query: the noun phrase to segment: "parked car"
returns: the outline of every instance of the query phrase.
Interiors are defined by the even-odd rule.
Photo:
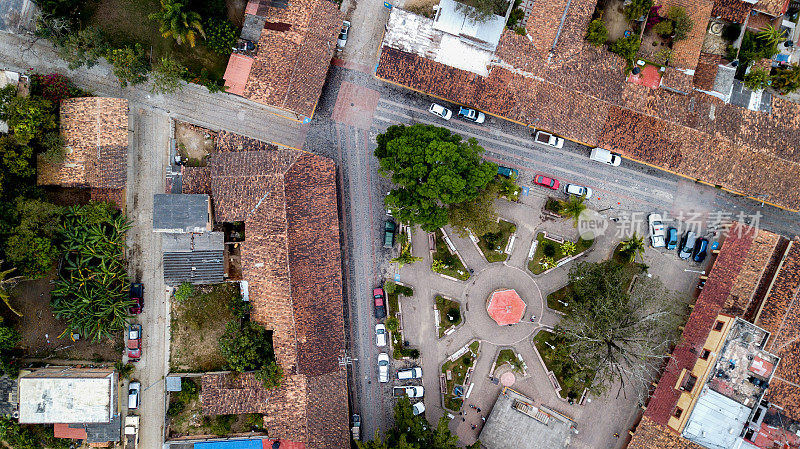
[[[396,377],[400,380],[406,380],[413,379],[422,378],[422,369],[418,367],[412,367],[414,368],[406,369],[398,371]]]
[[[666,250],[672,250],[676,249],[678,241],[678,233],[677,229],[673,227],[669,227],[667,231],[666,242]]]
[[[537,131],[535,138],[535,142],[546,145],[556,148],[562,148],[564,143],[564,139],[547,132],[543,131]]]
[[[337,41],[337,48],[342,49],[345,47],[348,37],[351,24],[349,21],[344,21]]]
[[[683,237],[681,241],[679,255],[680,258],[685,260],[690,258],[692,254],[697,238],[697,234],[692,231],[688,231]]]
[[[352,414],[352,420],[351,433],[353,440],[360,441],[361,418],[359,414]]]
[[[390,360],[388,354],[383,352],[378,355],[378,370],[379,382],[383,383],[387,383],[389,380],[389,375],[388,373]]]
[[[140,404],[140,392],[141,386],[140,382],[136,381],[132,381],[129,385],[128,390],[128,409],[137,409]]]
[[[375,312],[375,317],[378,319],[382,319],[386,317],[386,310],[384,290],[379,287],[373,289],[373,293]]]
[[[393,248],[394,244],[394,238],[396,227],[395,223],[391,220],[386,220],[384,224],[384,248]]]
[[[698,263],[702,263],[705,259],[707,255],[708,240],[704,238],[699,238],[696,242],[694,246],[693,255],[693,260]]]
[[[376,347],[385,347],[387,344],[387,331],[385,325],[380,323],[375,325],[376,343]]]
[[[585,198],[589,198],[592,196],[592,192],[591,188],[574,184],[566,183],[564,191],[569,194],[574,195]]]
[[[140,361],[141,353],[141,348],[142,328],[141,324],[131,324],[128,331],[127,350],[129,361],[134,362]]]
[[[509,178],[518,178],[518,172],[516,169],[508,167],[502,166],[498,166],[498,175],[500,175]]]
[[[130,299],[132,303],[129,309],[129,314],[141,314],[143,310],[144,301],[143,300],[143,284],[139,283],[132,283],[130,286]]]
[[[412,412],[414,416],[417,416],[425,412],[425,407],[423,402],[418,402],[412,405]]]
[[[485,119],[485,115],[483,112],[477,111],[473,109],[468,108],[460,107],[458,113],[457,112],[458,117],[468,121],[472,121],[479,124],[484,123]]]
[[[659,214],[649,214],[648,219],[650,234],[651,246],[654,248],[665,247],[665,227],[662,220],[662,216]]]
[[[555,190],[559,190],[559,181],[555,179],[545,176],[541,174],[534,175],[533,182],[536,184]]]
[[[590,159],[599,162],[609,165],[614,166],[620,166],[622,158],[618,154],[614,153],[602,148],[593,148],[591,152]]]
[[[410,398],[419,398],[424,396],[424,388],[421,386],[403,386],[399,387],[393,387],[393,396],[398,397],[406,396]]]
[[[433,103],[429,108],[429,112],[445,120],[449,120],[452,116],[452,111],[449,109],[435,103]]]

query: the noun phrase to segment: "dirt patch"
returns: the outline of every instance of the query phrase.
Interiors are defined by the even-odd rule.
[[[170,363],[171,370],[175,372],[202,372],[222,370],[227,362],[219,351],[219,339],[224,333],[227,323],[235,319],[230,307],[231,301],[239,295],[238,286],[232,282],[206,286],[194,286],[194,292],[188,298],[182,301],[172,298],[171,340]]]
[[[619,0],[609,0],[597,4],[597,14],[602,9],[602,19],[605,23],[608,30],[608,41],[613,42],[621,38],[625,37],[625,31],[632,31],[631,26],[624,14],[623,1]]]
[[[183,122],[175,122],[175,133],[176,149],[183,159],[187,161],[187,166],[206,166],[206,160],[208,156],[215,148],[216,133],[207,129]]]
[[[91,198],[91,189],[87,188],[70,188],[51,186],[42,186],[43,189],[48,200],[53,203],[60,206],[69,206],[83,204],[87,204]]]
[[[4,322],[11,324],[22,333],[22,347],[27,358],[44,359],[61,359],[87,361],[121,361],[123,349],[122,334],[121,332],[113,338],[94,343],[87,340],[72,341],[65,323],[54,316],[50,300],[51,283],[55,278],[55,271],[44,278],[21,282],[12,291],[11,305],[23,315],[18,317],[9,311],[4,305],[0,305]]]
[[[666,38],[655,33],[651,27],[649,30],[646,30],[643,36],[641,45],[637,55],[639,57],[658,64],[663,64],[668,60],[671,53],[671,41],[667,36]]]
[[[433,18],[435,14],[433,7],[439,4],[439,0],[409,0],[404,4],[403,8],[413,13],[424,16],[429,18]]]

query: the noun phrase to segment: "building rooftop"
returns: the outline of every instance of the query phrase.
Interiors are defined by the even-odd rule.
[[[112,369],[43,368],[21,376],[18,380],[20,405],[18,422],[31,424],[52,423],[109,423],[115,411],[116,375]]]
[[[195,284],[212,284],[222,282],[225,274],[224,261],[224,232],[205,232],[203,233],[175,234],[164,234],[162,240],[164,279],[165,284],[175,286],[188,282]]]
[[[626,449],[703,449],[703,447],[693,442],[682,437],[678,434],[655,422],[645,415],[636,428],[631,440]]]
[[[491,449],[550,449],[565,448],[569,445],[576,423],[571,419],[545,406],[535,406],[533,400],[506,386],[499,395],[478,437],[484,447]]]
[[[261,103],[287,110],[308,118],[312,117],[323,86],[336,45],[337,36],[342,24],[343,17],[335,3],[328,0],[291,0],[287,3],[268,0],[249,0],[245,10],[245,24],[258,23],[261,27],[248,26],[243,29],[243,37],[252,40],[253,29],[260,30],[255,56],[235,55],[231,57],[225,75],[226,85],[231,92]]]
[[[491,51],[495,50],[504,31],[506,22],[503,16],[493,15],[484,22],[478,22],[469,18],[467,12],[475,8],[452,0],[439,0],[433,27],[438,30],[451,35],[460,37],[477,45],[482,46]]]
[[[751,408],[736,401],[709,388],[704,387],[693,410],[682,436],[709,449],[731,449],[736,448],[751,413]]]
[[[5,375],[0,376],[0,416],[11,417],[18,408],[19,404],[18,395],[18,388],[17,379],[13,379]]]
[[[515,290],[511,289],[501,290],[493,292],[487,302],[487,311],[491,318],[496,321],[498,325],[506,325],[518,323],[522,318],[526,309],[526,305]]]
[[[201,233],[211,230],[210,201],[208,195],[200,194],[155,194],[153,202],[153,228],[155,232],[178,233]]]
[[[66,153],[64,161],[59,164],[49,163],[40,155],[37,170],[37,182],[41,185],[56,185],[66,187],[86,187],[112,189],[121,189],[125,187],[127,178],[128,146],[128,103],[126,99],[95,97],[65,99],[60,105],[60,119],[61,133],[65,141]]]
[[[346,370],[338,363],[345,350],[341,266],[335,164],[329,159],[296,150],[279,149],[273,145],[222,131],[217,138],[217,150],[209,157],[210,185],[215,217],[220,221],[243,221],[247,232],[241,245],[242,279],[247,282],[249,299],[252,306],[251,319],[272,331],[275,355],[285,374],[282,386],[267,390],[251,373],[234,376],[207,373],[202,380],[203,413],[209,415],[240,413],[264,413],[266,427],[272,436],[306,443],[308,448],[349,448],[349,424]],[[189,181],[186,185],[205,185]]]

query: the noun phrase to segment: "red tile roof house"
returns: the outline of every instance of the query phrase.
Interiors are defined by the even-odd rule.
[[[488,75],[447,65],[407,46],[397,36],[404,34],[391,28],[405,26],[400,16],[411,14],[397,8],[392,9],[376,75],[383,80],[460,104],[468,105],[527,126],[545,129],[586,145],[603,147],[629,158],[792,210],[800,210],[800,152],[795,151],[800,140],[800,105],[777,98],[773,99],[770,113],[753,111],[725,103],[717,97],[694,90],[692,79],[700,61],[703,36],[714,6],[709,0],[669,0],[669,4],[683,4],[695,23],[689,39],[677,43],[673,49],[676,56],[665,74],[662,89],[653,89],[625,82],[624,61],[607,50],[594,48],[583,39],[597,0],[554,0],[534,2],[527,23],[528,36],[521,36],[509,30],[505,31],[487,68]],[[702,70],[708,70],[708,58],[704,58]],[[708,84],[707,72],[701,82]]]
[[[774,234],[742,226],[743,234],[734,233],[726,239],[714,264],[702,292],[684,329],[683,336],[673,352],[628,446],[632,449],[694,449],[703,447],[682,437],[680,428],[676,429],[676,408],[683,393],[676,386],[685,372],[693,370],[720,317],[740,315],[770,334],[762,348],[780,358],[763,398],[766,404],[763,420],[749,439],[751,444],[764,449],[779,447],[797,449],[800,445],[800,438],[795,434],[800,425],[800,367],[796,360],[800,347],[800,311],[797,299],[800,292],[800,240],[789,241]],[[713,381],[714,375],[712,371],[707,380]],[[700,379],[700,383],[705,383],[707,379]]]
[[[272,145],[223,131],[218,134],[217,151],[209,157],[209,168],[185,171],[184,193],[211,194],[213,201],[215,219],[220,222],[244,221],[247,238],[241,245],[242,278],[247,284],[249,299],[252,305],[251,319],[272,331],[275,354],[285,376],[281,387],[266,390],[251,372],[235,376],[227,374],[205,374],[202,378],[202,402],[204,415],[262,413],[270,437],[303,443],[307,449],[349,448],[348,388],[346,370],[338,361],[345,353],[341,262],[335,165],[330,159],[296,150],[279,149]]]
[[[291,0],[287,2],[278,0],[249,0],[245,10],[244,26],[241,37],[257,44],[255,55],[235,53],[231,55],[224,77],[227,92],[242,96],[251,100],[284,110],[294,118],[300,121],[312,118],[325,81],[343,19],[336,4],[328,0]]]
[[[49,163],[40,155],[37,170],[37,184],[47,186],[90,188],[91,199],[113,201],[119,208],[124,208],[128,160],[128,103],[126,99],[95,97],[65,99],[60,105],[60,121],[61,133],[65,143],[66,154],[63,162],[57,164]]]

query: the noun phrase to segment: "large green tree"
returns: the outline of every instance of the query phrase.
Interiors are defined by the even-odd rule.
[[[173,37],[179,45],[185,42],[194,48],[198,34],[205,37],[200,14],[194,11],[186,11],[187,5],[185,0],[161,0],[161,11],[149,15],[150,20],[157,20],[160,24],[160,32],[164,38]]]
[[[472,200],[454,204],[449,206],[449,215],[450,223],[462,237],[466,237],[469,229],[476,235],[481,236],[488,233],[497,232],[499,229],[498,216],[493,202],[497,199],[499,189],[497,184],[492,182]]]
[[[446,224],[448,220],[447,206],[474,200],[498,172],[496,164],[480,159],[484,150],[474,138],[464,142],[460,135],[451,133],[448,129],[429,125],[416,124],[411,126],[395,125],[388,128],[386,132],[377,136],[377,147],[375,154],[380,162],[380,172],[389,177],[397,187],[386,196],[385,203],[400,222],[419,224],[425,231],[432,231]]]
[[[19,197],[15,202],[15,206],[18,223],[6,241],[4,247],[7,260],[16,267],[21,275],[28,278],[39,278],[51,271],[60,253],[54,241],[60,228],[59,224],[63,209],[48,202],[36,199],[30,199]]]
[[[579,263],[571,270],[569,276],[572,293],[566,313],[556,329],[556,333],[563,335],[571,350],[572,356],[579,366],[590,367],[597,373],[593,383],[596,392],[602,391],[603,387],[619,381],[621,390],[630,385],[641,387],[647,384],[651,375],[658,370],[677,337],[677,326],[686,317],[679,305],[683,303],[676,295],[664,287],[658,279],[639,276],[635,278],[632,291],[628,293],[632,270],[639,269],[634,265],[622,265],[612,261],[600,263]]]
[[[13,97],[5,105],[3,109],[3,117],[8,123],[9,128],[13,132],[15,140],[22,145],[26,145],[38,135],[58,128],[55,110],[50,102],[41,97],[35,96],[29,97]]]
[[[147,80],[148,69],[144,51],[141,45],[137,43],[132,47],[128,46],[109,51],[106,57],[108,61],[112,66],[112,71],[120,82],[121,87],[125,88],[130,84],[134,85],[139,84]]]
[[[772,77],[772,87],[778,90],[783,94],[797,91],[800,87],[800,65],[795,63],[787,67],[780,67],[776,69],[776,73]]]
[[[237,372],[256,371],[255,375],[266,387],[270,388],[279,386],[283,375],[281,367],[276,363],[273,348],[271,332],[254,322],[246,321],[241,324],[237,321],[230,321],[226,327],[226,331],[219,341],[220,350],[230,369]]]
[[[182,81],[184,76],[187,72],[187,69],[175,60],[168,58],[161,58],[159,62],[154,66],[151,75],[151,87],[150,91],[154,93],[160,93],[171,94],[182,90]]]
[[[97,64],[101,58],[107,54],[108,50],[108,44],[102,32],[99,28],[90,26],[65,35],[62,39],[55,39],[59,57],[67,61],[71,70],[74,70],[83,66],[90,68]]]

